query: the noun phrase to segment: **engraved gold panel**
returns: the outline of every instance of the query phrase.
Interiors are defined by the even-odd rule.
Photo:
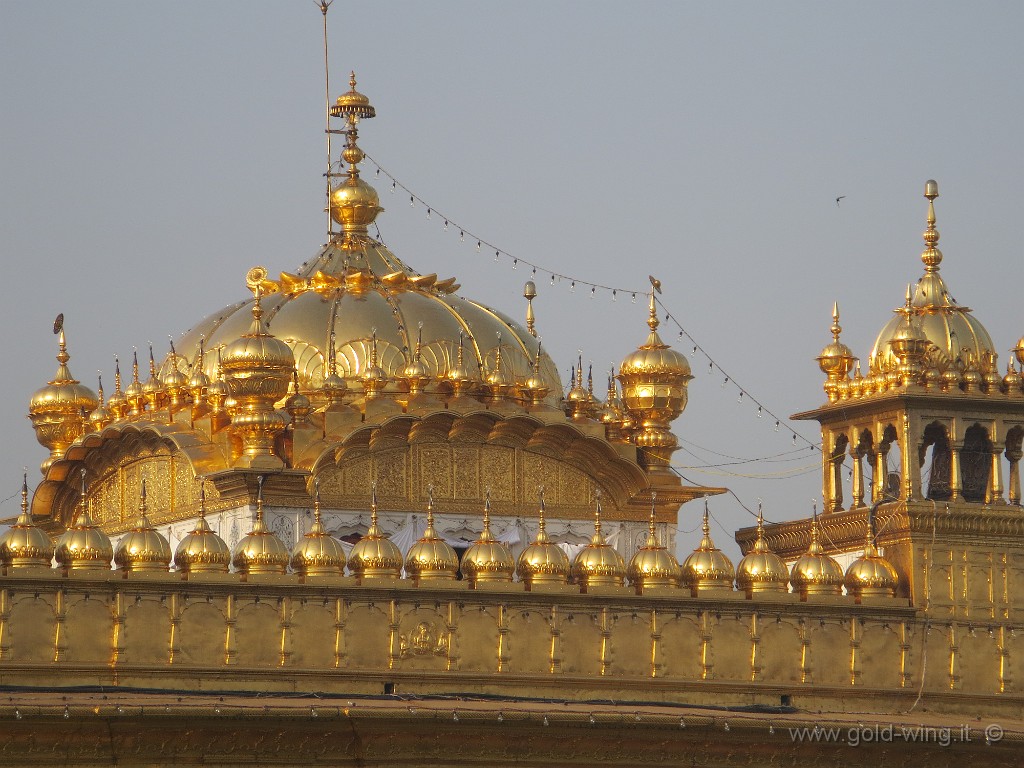
[[[165,664],[169,657],[169,649],[171,622],[168,607],[155,597],[149,596],[145,598],[128,599],[125,611],[125,618],[121,643],[125,650],[119,660],[131,664]]]

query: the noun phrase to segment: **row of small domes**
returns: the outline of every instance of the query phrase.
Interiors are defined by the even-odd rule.
[[[637,589],[684,587],[694,595],[732,590],[733,582],[748,595],[787,591],[789,585],[804,597],[810,594],[840,595],[843,586],[856,598],[893,595],[898,582],[895,570],[877,551],[869,534],[863,554],[845,572],[819,545],[817,518],[812,521],[810,549],[789,570],[783,560],[769,549],[763,535],[763,519],[759,517],[757,540],[738,568],[713,544],[705,508],[702,542],[682,564],[657,540],[652,513],[647,540],[627,564],[601,533],[600,500],[596,508],[594,536],[571,563],[564,550],[547,536],[541,499],[538,534],[516,560],[506,545],[495,538],[490,529],[490,502],[485,503],[482,535],[459,557],[434,529],[432,501],[428,503],[426,532],[405,554],[379,530],[374,494],[370,529],[346,557],[340,542],[328,534],[321,522],[319,492],[315,496],[313,525],[291,552],[264,523],[260,493],[254,527],[232,550],[207,524],[201,500],[200,516],[194,529],[180,541],[172,560],[177,568],[186,573],[227,573],[230,564],[242,574],[285,574],[289,566],[301,576],[341,576],[346,566],[361,581],[400,578],[403,570],[415,582],[454,579],[460,570],[473,587],[480,582],[511,582],[516,574],[525,585],[578,583],[583,589],[622,586],[624,578]],[[122,537],[116,549],[83,507],[74,524],[54,544],[48,535],[32,523],[27,509],[27,481],[23,488],[22,515],[0,541],[0,567],[48,566],[54,556],[59,566],[70,569],[109,569],[111,560],[123,571],[166,571],[172,562],[169,542],[149,522],[145,508],[145,489],[136,526]]]

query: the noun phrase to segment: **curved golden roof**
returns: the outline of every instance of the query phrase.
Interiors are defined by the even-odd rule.
[[[175,551],[174,560],[175,566],[184,573],[227,573],[231,560],[231,553],[225,541],[211,529],[205,517],[205,483],[201,483],[200,490],[199,518],[193,530],[180,541]]]
[[[461,561],[461,572],[473,588],[480,582],[511,582],[517,564],[508,547],[494,537],[490,529],[490,490],[487,488],[483,517],[483,528],[480,536],[463,554]]]
[[[114,562],[117,567],[127,572],[148,571],[168,571],[172,557],[170,546],[166,538],[154,528],[147,517],[146,502],[146,484],[143,478],[141,489],[139,515],[133,527],[120,540],[114,552]]]
[[[578,552],[572,564],[571,573],[574,582],[580,584],[584,591],[593,586],[621,586],[626,573],[626,566],[623,558],[614,547],[610,546],[601,532],[601,506],[600,495],[598,492],[595,505],[595,513],[594,534],[590,542]]]
[[[21,495],[21,512],[15,523],[0,536],[0,568],[50,567],[55,548],[52,539],[41,529],[33,523],[28,504],[27,472],[23,479]]]
[[[655,524],[656,493],[652,492],[651,506],[648,524],[648,535],[644,545],[640,547],[632,557],[627,568],[627,580],[640,593],[649,588],[656,587],[678,587],[681,576],[681,570],[677,559],[658,541]]]
[[[690,589],[695,597],[702,591],[713,590],[732,590],[735,577],[735,569],[730,559],[714,545],[710,533],[709,512],[706,500],[702,525],[703,537],[698,547],[686,558],[681,567],[681,584]]]
[[[348,568],[358,580],[396,579],[400,578],[404,562],[402,554],[397,545],[384,535],[378,526],[377,513],[376,482],[371,489],[371,524],[366,535],[355,544],[349,555]]]
[[[809,595],[824,594],[837,595],[841,593],[844,576],[842,568],[837,561],[826,553],[819,541],[819,528],[816,510],[811,525],[811,540],[807,552],[795,561],[790,572],[790,582],[794,590],[804,597]]]
[[[232,564],[237,571],[243,574],[285,574],[290,560],[290,554],[281,540],[265,524],[263,516],[263,498],[262,493],[263,477],[260,475],[256,517],[251,531],[238,542],[232,553]]]
[[[875,545],[870,521],[869,519],[864,549],[862,555],[848,567],[843,582],[848,594],[856,598],[859,603],[863,598],[884,597],[893,597],[899,581],[897,572],[890,562],[879,553]]]
[[[969,308],[959,305],[952,296],[939,272],[943,255],[937,247],[939,233],[935,227],[934,199],[939,195],[936,181],[930,180],[926,184],[925,197],[929,200],[926,230],[924,234],[925,246],[921,258],[925,266],[925,273],[918,281],[912,300],[912,308],[922,334],[934,348],[930,353],[938,367],[943,370],[958,360],[969,356],[978,365],[982,365],[991,354],[993,365],[997,354],[990,336],[980,321],[974,317]],[[888,370],[900,363],[890,345],[890,341],[897,332],[904,315],[897,309],[897,314],[882,327],[871,350],[871,371]]]
[[[110,570],[114,552],[110,539],[93,521],[87,509],[85,495],[85,470],[82,469],[82,489],[79,510],[76,520],[57,540],[54,556],[59,566],[72,570]]]
[[[764,523],[762,510],[759,505],[758,516],[757,537],[751,550],[740,562],[737,567],[736,583],[739,589],[745,591],[749,598],[753,593],[768,592],[786,592],[789,580],[789,571],[784,561],[769,548],[764,537]]]
[[[301,538],[292,551],[291,566],[294,571],[302,576],[343,576],[346,558],[344,550],[340,542],[329,534],[324,527],[321,520],[321,504],[318,480],[315,484],[314,501],[314,521],[310,530]]]
[[[516,572],[520,580],[524,582],[529,590],[533,584],[547,583],[565,584],[570,572],[570,562],[564,550],[549,538],[546,531],[544,494],[540,490],[538,532],[534,540],[523,550],[517,561]]]
[[[438,535],[434,527],[433,506],[433,491],[432,486],[428,491],[427,518],[427,526],[423,536],[409,548],[405,560],[406,575],[417,583],[421,581],[454,579],[459,569],[459,559],[453,548]]]

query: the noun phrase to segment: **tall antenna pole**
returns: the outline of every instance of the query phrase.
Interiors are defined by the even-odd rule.
[[[325,113],[325,128],[327,156],[326,183],[326,207],[328,222],[328,228],[329,242],[333,235],[333,222],[330,209],[331,183],[331,172],[332,156],[330,122],[331,93],[329,83],[328,42],[328,35],[327,16],[328,10],[333,0],[320,0],[319,5],[323,18],[323,40],[325,71],[325,92],[326,96]]]

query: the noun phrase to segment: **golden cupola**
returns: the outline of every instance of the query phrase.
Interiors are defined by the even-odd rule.
[[[535,585],[546,584],[566,584],[570,573],[570,562],[566,553],[559,545],[550,539],[546,531],[544,492],[542,487],[540,491],[538,517],[538,532],[535,538],[523,551],[518,558],[516,570],[518,577],[526,586],[526,590],[532,590]]]
[[[944,257],[937,246],[939,239],[933,200],[939,196],[937,183],[930,179],[925,186],[925,196],[928,200],[927,225],[923,236],[925,245],[921,258],[925,268],[924,274],[918,281],[911,300],[911,308],[918,323],[920,332],[927,341],[927,365],[939,369],[945,381],[957,387],[965,369],[981,373],[989,369],[995,370],[997,354],[988,332],[967,307],[959,305],[951,295],[940,273],[940,265]],[[898,353],[891,343],[905,317],[904,311],[898,310],[896,315],[880,331],[871,352],[870,373],[878,375],[897,371],[900,364]]]
[[[277,535],[265,525],[263,513],[263,485],[264,479],[262,475],[258,478],[258,491],[256,505],[256,518],[251,531],[238,542],[232,553],[232,564],[236,571],[244,575],[285,574],[290,560],[290,553]]]
[[[590,399],[587,391],[583,385],[582,362],[582,353],[578,353],[578,365],[573,370],[571,387],[566,395],[564,404],[566,413],[575,420],[583,420],[589,418],[590,408]]]
[[[608,543],[601,530],[601,505],[600,492],[597,492],[595,502],[594,533],[591,541],[578,552],[572,564],[571,573],[573,581],[581,586],[581,591],[586,592],[593,587],[622,586],[626,571],[626,564],[617,550]]]
[[[737,567],[736,584],[750,599],[754,594],[772,592],[787,592],[789,577],[789,570],[783,560],[769,548],[764,536],[764,523],[763,512],[759,504],[758,512],[757,536],[753,546],[746,556],[742,558]]]
[[[658,539],[656,531],[655,513],[657,494],[652,491],[650,513],[648,523],[648,535],[644,544],[634,553],[627,567],[627,578],[631,586],[635,588],[638,594],[643,594],[646,590],[662,588],[675,588],[679,586],[681,575],[681,569],[676,558]]]
[[[433,498],[433,488],[429,487],[428,496],[426,529],[423,536],[410,547],[405,559],[405,573],[417,584],[427,581],[450,580],[456,578],[459,567],[459,559],[453,548],[438,535],[434,527]]]
[[[291,560],[291,569],[304,578],[327,576],[343,576],[346,559],[345,553],[340,542],[328,533],[322,523],[319,482],[315,480],[314,501],[314,522],[310,529],[299,541],[292,551]]]
[[[89,414],[89,427],[91,431],[98,432],[102,430],[113,421],[114,417],[112,412],[109,407],[105,404],[104,397],[104,390],[102,382],[102,376],[99,376],[97,392],[98,406]]]
[[[110,570],[114,552],[110,539],[92,519],[87,509],[85,490],[85,469],[81,474],[81,490],[79,512],[73,523],[56,541],[55,556],[58,565],[66,570]]]
[[[622,386],[624,405],[635,418],[636,425],[630,439],[641,449],[645,462],[650,469],[663,469],[668,467],[672,453],[676,450],[678,443],[676,436],[669,430],[669,423],[679,416],[686,407],[688,396],[687,384],[692,378],[690,366],[685,356],[665,344],[656,331],[659,325],[654,291],[660,291],[660,282],[652,278],[652,290],[650,294],[648,324],[650,332],[645,343],[623,360],[617,377]]]
[[[461,561],[461,573],[468,581],[471,588],[476,588],[477,584],[487,582],[503,583],[512,581],[516,562],[510,550],[505,544],[494,537],[490,528],[490,489],[487,488],[483,516],[483,527],[480,536],[463,554]]]
[[[535,336],[502,312],[459,295],[457,278],[417,272],[370,235],[368,228],[380,211],[377,192],[360,177],[359,165],[365,158],[357,143],[358,122],[376,114],[367,97],[353,88],[331,107],[331,115],[344,121],[343,168],[332,167],[330,209],[333,224],[328,243],[294,273],[282,272],[278,281],[263,280],[264,328],[292,347],[302,392],[321,393],[337,402],[370,384],[372,396],[402,398],[402,375],[411,364],[416,378],[458,387],[459,394],[476,395],[481,372],[494,371],[500,347],[500,370],[509,384],[533,379],[529,399],[554,401],[563,390],[557,369],[549,357],[541,357],[534,371]],[[212,381],[217,375],[213,355],[199,356],[203,343],[207,351],[225,348],[224,363],[228,364],[227,348],[251,327],[250,302],[236,302],[196,323],[176,344],[180,361],[194,371],[202,368]],[[519,394],[511,385],[500,390],[500,396],[512,400]],[[460,330],[464,334],[463,363],[458,364]],[[467,373],[454,385],[448,374],[454,370]],[[163,362],[163,371],[170,372],[170,358]],[[338,380],[327,382],[336,371]],[[376,363],[370,362],[376,346]]]
[[[803,601],[810,595],[841,595],[844,577],[843,570],[837,561],[826,553],[819,540],[819,526],[816,508],[811,521],[811,540],[807,552],[795,561],[790,572],[790,582],[794,591],[798,593]]]
[[[169,544],[166,538],[155,529],[148,519],[147,508],[146,482],[144,478],[141,483],[139,514],[134,526],[120,540],[114,552],[114,563],[121,570],[125,572],[153,571],[166,572],[169,568],[172,556]]]
[[[681,585],[691,591],[692,596],[697,597],[707,593],[718,592],[731,592],[734,584],[735,570],[731,560],[719,549],[714,544],[710,534],[709,511],[706,500],[702,524],[703,537],[697,548],[686,558],[681,567]]]
[[[129,384],[124,393],[124,397],[128,408],[127,416],[132,417],[137,417],[145,412],[146,399],[142,383],[139,378],[139,369],[137,355],[137,351],[133,351],[132,381]]]
[[[262,267],[253,267],[247,275],[247,283],[255,296],[250,330],[225,348],[221,361],[226,382],[235,405],[231,412],[231,430],[241,438],[242,450],[235,466],[254,468],[277,469],[283,467],[283,461],[274,452],[275,440],[285,428],[286,417],[275,409],[275,403],[287,395],[295,360],[291,347],[268,332],[264,323],[261,299],[266,286],[266,270]]]
[[[858,603],[878,597],[893,597],[899,582],[898,575],[892,564],[880,554],[875,544],[871,519],[869,515],[863,553],[847,568],[843,582],[848,595],[853,596]]]
[[[4,570],[35,567],[50,568],[55,549],[54,543],[48,534],[34,524],[29,510],[28,499],[27,472],[23,478],[21,493],[21,512],[14,524],[0,536],[0,569]]]
[[[833,308],[833,323],[830,329],[834,340],[823,349],[817,359],[820,368],[827,377],[824,388],[829,400],[833,402],[839,399],[841,384],[847,381],[856,359],[849,347],[840,341],[840,336],[842,329],[839,323],[839,314],[838,303],[835,301]]]
[[[119,360],[115,355],[115,387],[114,392],[109,399],[107,406],[113,420],[123,420],[128,414],[129,407],[125,396],[122,390],[122,383],[121,374],[119,366]]]
[[[400,578],[403,566],[403,556],[397,545],[384,535],[378,525],[376,482],[371,488],[371,501],[370,505],[371,523],[366,535],[355,544],[349,554],[348,567],[353,576],[361,583],[370,580],[392,580]]]
[[[207,402],[209,388],[211,381],[204,368],[205,358],[205,340],[201,339],[196,359],[196,363],[193,367],[188,382],[188,389],[191,397],[193,409],[193,418],[197,418],[205,414],[209,409]]]
[[[179,358],[172,340],[170,346],[169,370],[165,372],[161,380],[166,399],[166,406],[172,414],[188,406],[190,398],[190,379],[179,369]]]
[[[205,517],[205,481],[200,485],[199,500],[199,516],[194,528],[179,543],[174,554],[174,563],[178,570],[186,574],[197,573],[228,573],[232,553],[224,540],[213,531]]]
[[[54,330],[58,337],[59,348],[57,358],[59,364],[54,378],[45,386],[35,392],[30,401],[28,414],[36,434],[37,441],[50,451],[50,455],[40,464],[43,475],[51,465],[62,457],[69,446],[86,431],[88,415],[98,406],[98,398],[92,390],[73,378],[67,364],[70,358],[67,348],[62,313],[57,319]]]
[[[152,344],[149,344],[149,377],[142,385],[142,391],[145,398],[147,409],[151,412],[162,410],[167,401],[166,393],[162,383],[157,374],[156,366]]]

